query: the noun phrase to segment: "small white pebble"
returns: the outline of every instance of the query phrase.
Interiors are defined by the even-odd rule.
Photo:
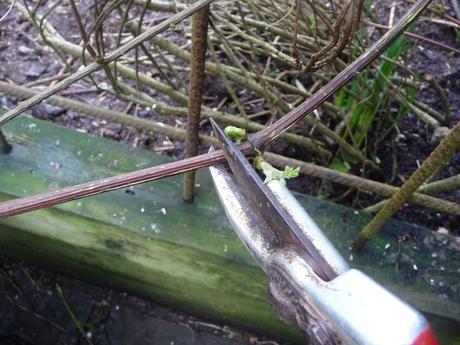
[[[350,254],[349,259],[351,261],[353,261],[353,254]]]
[[[144,213],[145,211],[146,210],[142,207],[140,210],[141,213]]]
[[[161,210],[160,210],[163,215],[166,215],[167,213],[166,209],[165,208],[161,208]]]
[[[418,268],[416,264],[414,264],[413,267],[414,270],[418,270]]]
[[[387,243],[384,248],[386,250],[392,245],[389,243]]]
[[[115,307],[116,310],[119,310],[119,306],[117,304]]]
[[[437,233],[445,235],[448,235],[449,234],[449,230],[447,228],[443,227],[439,227],[437,231]]]
[[[438,254],[436,253],[432,253],[432,257],[435,258],[439,257],[438,256]]]

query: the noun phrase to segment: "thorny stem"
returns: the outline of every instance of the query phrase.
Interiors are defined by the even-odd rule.
[[[365,244],[377,233],[390,217],[391,217],[406,203],[417,189],[441,166],[446,164],[460,147],[460,120],[455,126],[423,163],[402,186],[397,193],[394,194],[390,200],[379,212],[364,229],[353,243],[353,251],[360,251]]]
[[[185,143],[185,158],[195,157],[198,152],[199,142],[199,129],[201,113],[203,86],[205,71],[207,40],[207,36],[209,17],[209,5],[208,5],[192,16],[192,54],[189,91],[188,104],[187,135]],[[195,182],[195,171],[191,171],[184,174],[184,185],[183,198],[185,202],[193,202],[193,194]]]
[[[146,182],[221,163],[225,160],[222,150],[155,167],[145,169],[117,176],[62,189],[51,192],[0,203],[0,217],[5,217],[58,204],[87,196]],[[288,129],[315,109],[347,82],[357,76],[359,72],[377,58],[422,12],[432,0],[418,0],[391,30],[390,30],[369,49],[316,93],[308,100],[269,127],[257,133],[251,137],[252,143],[260,149],[264,148]],[[244,154],[250,154],[253,150],[249,144],[239,146]]]
[[[116,176],[93,181],[41,194],[16,199],[0,203],[0,218],[6,217],[47,207],[89,196],[98,194],[109,191],[127,187],[171,176],[225,162],[225,158],[221,150],[201,155],[171,163],[164,164]],[[242,148],[243,153],[247,154],[251,152],[251,148],[248,144]]]

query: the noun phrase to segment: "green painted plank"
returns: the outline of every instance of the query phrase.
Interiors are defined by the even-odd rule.
[[[202,169],[197,175],[197,197],[199,201],[192,205],[181,202],[181,177],[177,176],[154,182],[68,203],[57,207],[80,215],[118,226],[151,238],[164,240],[200,249],[206,242],[206,251],[229,258],[234,258],[249,264],[256,264],[234,235],[220,207],[207,171]],[[83,135],[70,129],[23,117],[5,126],[6,137],[13,135],[12,142],[15,148],[9,156],[0,156],[0,164],[4,172],[1,183],[2,192],[13,195],[26,195],[63,187],[171,161],[169,158],[141,150],[133,150],[130,146],[88,135]],[[208,226],[202,227],[204,215]]]
[[[299,339],[298,332],[278,321],[271,311],[266,295],[266,279],[230,228],[214,190],[207,169],[198,172],[196,203],[184,204],[181,199],[181,177],[173,177],[68,203],[51,209],[41,210],[1,220],[0,235],[0,249],[15,254],[20,254],[40,263],[104,284],[132,291],[174,306],[271,335]],[[3,201],[12,197],[36,193],[167,162],[169,158],[141,150],[134,150],[127,145],[80,133],[70,129],[26,117],[19,117],[5,125],[5,133],[14,146],[12,154],[0,156],[0,197]],[[460,244],[457,238],[436,234],[427,229],[402,222],[392,221],[375,241],[360,256],[354,257],[350,264],[364,271],[423,311],[456,320],[460,320]],[[351,240],[369,219],[369,215],[335,204],[300,195],[300,201],[346,258],[351,259],[348,247]],[[397,242],[402,235],[408,238],[403,242]]]

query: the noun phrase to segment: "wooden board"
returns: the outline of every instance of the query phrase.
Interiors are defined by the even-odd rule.
[[[196,203],[184,204],[181,198],[181,177],[174,177],[72,202],[55,207],[0,220],[0,249],[9,254],[22,256],[29,260],[93,282],[132,292],[184,310],[273,336],[301,341],[299,331],[279,321],[272,312],[267,297],[266,278],[230,228],[214,190],[207,169],[198,172]],[[446,319],[460,321],[460,241],[450,236],[440,235],[421,227],[393,220],[360,256],[351,257],[348,245],[369,219],[370,215],[342,206],[299,194],[299,200],[351,264],[367,273],[422,311],[441,317],[440,327],[446,327]],[[5,134],[15,147],[10,155],[0,155],[0,199],[5,200],[75,184],[163,163],[171,159],[143,150],[134,150],[127,145],[84,134],[46,122],[22,116],[5,125]],[[449,324],[450,338],[460,338],[460,327]]]

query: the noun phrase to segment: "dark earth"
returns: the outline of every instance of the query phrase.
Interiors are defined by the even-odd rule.
[[[228,343],[273,344],[277,342],[222,325],[218,325],[156,305],[149,301],[114,290],[93,286],[69,277],[9,258],[1,257],[0,274],[0,344],[127,344],[215,344]],[[0,24],[0,80],[24,84],[49,85],[47,78],[68,72],[51,50],[40,43],[34,28],[13,9]],[[416,117],[409,114],[399,123],[399,129],[404,135],[395,148],[388,142],[384,142],[379,152],[384,169],[383,174],[368,177],[398,185],[402,184],[437,145],[440,139],[433,131]],[[183,144],[160,135],[153,137],[121,125],[93,119],[43,103],[32,109],[31,115],[86,132],[124,142],[134,146],[182,158]],[[450,128],[460,119],[460,56],[426,43],[415,42],[406,58],[407,64],[421,76],[428,73],[434,76],[447,95],[453,115],[449,123]],[[107,93],[101,92],[87,82],[79,82],[62,93],[77,99],[142,117],[154,119],[184,128],[185,124],[182,118],[162,117],[152,109],[146,109],[118,99]],[[382,198],[357,192],[313,178],[303,176],[290,183],[290,187],[297,191],[326,198],[358,208],[367,207]],[[395,218],[424,225],[435,230],[442,229],[456,235],[460,234],[460,219],[415,206],[405,206]],[[418,22],[414,32],[459,49],[458,30],[447,25],[424,20]],[[419,92],[419,98],[438,111],[443,111],[443,105],[435,93],[424,87]],[[226,95],[226,90],[222,87],[206,88],[206,100],[209,106],[216,106]],[[460,155],[458,154],[438,175],[439,179],[458,174],[460,170]],[[0,94],[0,107],[10,109],[18,102],[17,98]],[[61,20],[58,29],[63,32],[78,32],[73,21]],[[460,190],[438,196],[459,203]],[[384,23],[388,15],[390,1],[386,1],[380,8]],[[8,11],[9,3],[1,3],[0,17]],[[291,150],[280,142],[274,149],[282,152]],[[392,169],[393,159],[397,162],[396,170]],[[399,5],[408,6],[408,2],[400,1]],[[75,34],[74,43],[80,40]],[[203,130],[209,130],[206,124]]]

